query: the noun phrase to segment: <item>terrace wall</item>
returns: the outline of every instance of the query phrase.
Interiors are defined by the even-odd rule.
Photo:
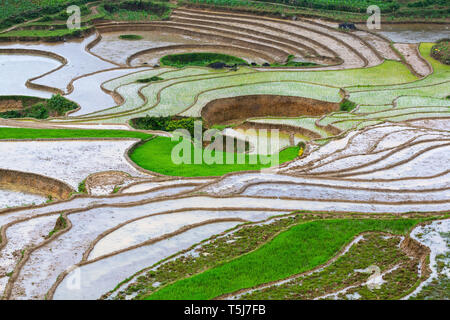
[[[51,196],[55,199],[62,200],[68,199],[74,191],[70,186],[58,180],[36,174],[4,169],[0,169],[0,186],[12,190],[42,195],[45,196]]]

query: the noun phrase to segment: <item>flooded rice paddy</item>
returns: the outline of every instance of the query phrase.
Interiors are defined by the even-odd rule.
[[[372,30],[394,42],[405,43],[435,42],[441,39],[450,38],[450,26],[442,24],[427,24],[423,23],[411,24],[393,24],[383,23],[380,30]],[[357,27],[363,30],[367,29],[365,25],[357,25]]]

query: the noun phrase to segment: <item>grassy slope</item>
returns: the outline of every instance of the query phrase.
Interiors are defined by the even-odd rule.
[[[429,4],[424,8],[411,8],[406,6],[406,2],[418,2],[421,0],[403,0],[395,1],[400,4],[400,8],[394,15],[388,7],[383,6],[383,4],[389,5],[391,3],[373,1],[371,2],[355,0],[345,2],[358,9],[356,13],[342,7],[343,2],[337,1],[308,1],[313,4],[307,5],[303,4],[299,6],[287,5],[285,0],[275,1],[258,1],[236,0],[178,0],[180,4],[194,4],[209,8],[211,7],[222,8],[232,8],[235,10],[244,10],[248,12],[268,14],[274,14],[287,17],[298,15],[321,17],[336,21],[359,22],[365,22],[369,16],[365,11],[369,4],[381,5],[382,21],[402,21],[406,22],[429,21],[448,21],[448,13],[445,12],[446,7],[433,4]],[[334,4],[334,7],[323,7],[313,5],[323,3]]]
[[[38,0],[34,1],[14,0],[8,0],[6,4],[2,2],[2,9],[0,12],[0,20],[8,17],[12,15],[16,15],[29,10],[35,10],[44,7],[44,6],[59,5],[59,4],[69,2],[69,0]]]
[[[74,30],[65,29],[49,30],[17,30],[1,34],[0,33],[0,37],[48,37],[61,36],[70,35],[83,31],[87,30],[91,27],[82,27],[82,28]]]
[[[226,293],[234,292],[242,288],[248,288],[263,283],[285,278],[311,269],[329,260],[346,244],[359,233],[366,231],[387,231],[398,234],[403,234],[419,221],[414,219],[393,220],[321,220],[297,225],[275,237],[274,239],[257,250],[195,276],[178,281],[165,287],[145,299],[211,299]]]
[[[172,142],[169,138],[161,137],[157,137],[136,148],[129,157],[138,165],[145,169],[163,174],[173,176],[184,176],[188,177],[201,176],[219,176],[231,172],[253,170],[259,170],[266,166],[259,164],[249,164],[248,155],[244,164],[214,164],[210,165],[204,164],[182,164],[178,165],[174,163],[171,158],[171,154],[172,150],[179,142]],[[298,147],[293,147],[284,150],[279,153],[280,164],[293,159],[298,155]],[[192,144],[191,150],[192,160],[194,153],[194,147]],[[220,152],[221,156],[225,157],[227,153]]]

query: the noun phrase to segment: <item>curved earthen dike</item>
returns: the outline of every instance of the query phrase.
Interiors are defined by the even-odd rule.
[[[401,249],[410,256],[417,258],[420,262],[420,269],[423,279],[427,279],[431,272],[428,260],[430,252],[430,248],[429,248],[424,245],[413,239],[408,234],[400,245]]]
[[[339,103],[328,102],[309,98],[290,96],[268,95],[248,95],[212,100],[202,109],[201,116],[209,127],[215,124],[227,124],[245,120],[250,118],[265,117],[287,117],[310,116],[318,116],[330,113],[339,110]]]
[[[0,169],[0,185],[8,189],[47,196],[52,196],[52,198],[59,200],[67,200],[74,191],[70,186],[61,181],[44,176],[36,174],[4,169]]]
[[[289,53],[280,49],[264,44],[242,40],[230,37],[220,35],[209,32],[202,32],[190,30],[178,24],[167,22],[154,22],[152,23],[114,23],[98,25],[96,27],[99,32],[103,33],[125,31],[147,31],[170,32],[188,36],[221,43],[225,43],[230,45],[252,49],[256,51],[261,51],[272,57],[269,61],[270,63],[277,62],[283,62],[288,58]]]

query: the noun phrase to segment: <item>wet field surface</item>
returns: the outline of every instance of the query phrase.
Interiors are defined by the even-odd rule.
[[[430,24],[419,23],[415,24],[382,24],[380,30],[372,30],[381,35],[388,38],[394,42],[406,43],[435,42],[442,39],[446,38],[450,38],[450,27],[446,25],[442,24]],[[367,27],[364,25],[357,25],[358,29],[367,30]]]

